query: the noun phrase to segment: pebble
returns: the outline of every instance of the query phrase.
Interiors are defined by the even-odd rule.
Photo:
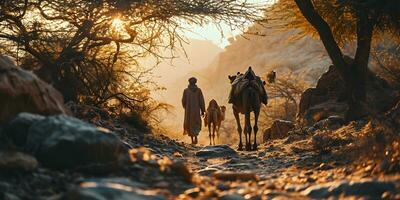
[[[246,199],[242,196],[238,194],[226,194],[222,195],[220,198],[219,196],[219,200],[244,200]]]
[[[253,180],[256,181],[259,179],[257,175],[255,173],[251,172],[230,172],[220,171],[213,174],[213,177],[219,180],[232,181],[238,180],[245,181],[249,181]]]

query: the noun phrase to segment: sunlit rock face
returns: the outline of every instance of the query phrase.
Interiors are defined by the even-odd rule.
[[[299,104],[298,120],[301,124],[308,125],[312,125],[317,122],[328,118],[332,116],[337,116],[344,119],[348,109],[345,84],[338,71],[334,66],[330,66],[329,70],[321,76],[315,88],[307,89],[302,95]],[[366,108],[366,112],[371,114],[385,112],[394,106],[399,97],[399,92],[395,90],[383,79],[378,76],[373,72],[370,71],[368,76],[367,87],[367,102],[368,108]]]
[[[257,32],[264,36],[247,35],[243,37],[239,36],[230,39],[231,44],[226,47],[224,51],[217,56],[209,67],[201,72],[206,78],[206,82],[205,89],[215,97],[217,101],[223,101],[227,99],[230,85],[229,84],[228,75],[232,75],[238,72],[243,72],[251,65],[256,74],[264,78],[267,73],[272,70],[277,71],[277,78],[284,74],[291,73],[300,77],[311,85],[315,84],[319,76],[326,70],[330,63],[329,57],[327,55],[322,44],[319,40],[309,37],[305,37],[297,40],[293,39],[300,33],[297,29],[281,30],[278,25],[269,24],[269,27],[264,27],[257,25],[249,28],[249,32]]]
[[[293,122],[282,120],[275,120],[271,126],[271,127],[265,130],[263,134],[263,138],[264,142],[275,139],[280,139],[288,136],[288,132],[293,129],[294,129],[295,126]]]
[[[7,56],[0,55],[0,123],[2,123],[12,119],[20,112],[25,112],[36,113],[45,115],[58,114],[65,114],[69,113],[68,111],[64,106],[63,98],[60,92],[59,92],[50,85],[39,79],[37,76],[30,72],[17,67],[12,59]]]

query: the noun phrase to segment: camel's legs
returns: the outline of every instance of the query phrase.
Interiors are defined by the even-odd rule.
[[[245,129],[246,145],[246,150],[249,151],[251,150],[251,131],[252,131],[251,127],[250,116],[250,112],[246,112],[245,115]]]
[[[217,142],[220,143],[220,138],[219,133],[220,125],[222,124],[218,123],[216,127],[217,127],[216,132],[217,138]]]
[[[254,131],[254,139],[253,150],[257,150],[258,149],[257,146],[257,141],[256,143],[258,128],[258,121],[260,110],[261,109],[256,109],[254,113],[255,113],[255,121],[253,129]]]
[[[212,141],[211,128],[211,123],[208,123],[209,137],[210,141],[210,145],[212,145]]]
[[[216,132],[215,134],[216,130],[216,125],[217,124],[213,123],[213,132],[212,137],[213,135],[213,142],[215,146],[215,136]]]
[[[241,126],[239,113],[234,109],[233,114],[234,112],[234,116],[236,120],[237,126],[237,130],[239,134],[239,142],[238,149],[239,151],[243,150],[242,137],[242,130]]]

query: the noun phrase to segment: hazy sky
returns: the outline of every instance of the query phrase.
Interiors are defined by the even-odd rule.
[[[223,30],[223,36],[221,33],[218,29],[214,24],[208,24],[210,25],[202,26],[189,26],[188,29],[192,31],[186,31],[185,34],[188,38],[191,38],[203,40],[209,40],[220,47],[223,48],[229,44],[228,39],[229,38],[235,35],[241,34],[241,30],[237,29],[233,30],[225,24],[221,24],[222,32]],[[247,0],[247,2],[249,2],[259,4],[266,4],[264,5],[277,0]]]

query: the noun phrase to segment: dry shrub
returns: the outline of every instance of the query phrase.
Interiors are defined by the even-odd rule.
[[[374,172],[393,173],[400,172],[400,136],[399,134],[392,125],[382,120],[373,119],[368,122],[364,121],[353,122],[335,131],[326,130],[317,132],[311,139],[311,143],[315,151],[322,153],[332,152],[336,156],[349,160],[357,161],[356,163],[362,165],[372,165],[374,168]]]
[[[375,172],[380,172],[389,173],[400,172],[400,136],[398,132],[393,128],[393,126],[383,121],[377,120],[371,120],[363,129],[358,136],[354,145],[349,152],[355,156],[359,156],[360,160],[368,161],[372,162],[375,166]]]
[[[342,147],[346,145],[352,145],[352,142],[356,140],[355,139],[357,134],[361,129],[363,125],[363,122],[353,122],[336,130],[331,130],[327,129],[319,130],[315,133],[311,139],[311,144],[313,147],[313,149],[321,153],[326,153],[337,150],[340,147]]]
[[[332,132],[328,131],[319,131],[312,137],[311,142],[313,149],[319,152],[320,153],[328,153],[330,152],[336,147],[342,146],[350,143],[354,140],[352,138],[348,138],[338,137],[334,135],[331,135]]]

